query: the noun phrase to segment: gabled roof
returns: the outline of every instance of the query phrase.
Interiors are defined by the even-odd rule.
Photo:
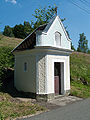
[[[29,35],[17,46],[12,50],[12,52],[19,51],[21,51],[29,49],[33,49],[35,47],[36,43],[36,31],[39,30],[45,32],[43,33],[47,33],[52,24],[56,18],[57,17],[58,17],[58,19],[64,32],[66,36],[67,40],[70,40],[64,27],[59,17],[57,16],[54,16],[50,21],[49,23],[41,25],[37,28]]]
[[[43,31],[47,25],[48,24],[45,24],[41,25],[37,28],[30,34],[17,46],[12,50],[12,52],[17,51],[21,51],[29,49],[33,49],[36,44],[36,31],[38,30],[42,30]]]
[[[51,20],[47,25],[43,31],[44,32],[46,32],[47,33],[52,24],[57,17],[58,19],[58,20],[62,28],[65,35],[68,41],[69,40],[70,41],[69,37],[63,24],[60,18],[58,17],[60,16],[54,16]]]
[[[47,33],[52,24],[56,18],[58,16],[54,16],[47,25],[43,31],[44,32],[46,32]]]

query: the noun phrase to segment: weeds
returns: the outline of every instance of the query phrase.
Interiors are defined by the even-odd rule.
[[[14,98],[13,98],[9,95],[5,93],[1,94],[3,93],[0,93],[0,101],[1,99],[0,104],[0,120],[11,119],[15,118],[29,115],[34,114],[38,111],[44,111],[47,109],[43,107],[36,104],[32,104],[31,102],[23,102]]]

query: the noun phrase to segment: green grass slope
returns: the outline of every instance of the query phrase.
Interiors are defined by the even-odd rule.
[[[90,54],[87,54],[79,52],[73,52],[71,55],[70,59],[71,61],[70,60],[71,74],[71,94],[77,96],[85,98],[90,97]]]

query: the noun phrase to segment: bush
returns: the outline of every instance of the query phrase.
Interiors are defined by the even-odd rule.
[[[13,68],[14,66],[14,57],[11,52],[12,48],[6,47],[1,47],[0,50],[0,89],[2,87],[4,80],[8,77],[5,75],[9,75],[5,73],[7,73],[7,71],[8,68]]]
[[[4,120],[4,116],[0,113],[0,120]]]

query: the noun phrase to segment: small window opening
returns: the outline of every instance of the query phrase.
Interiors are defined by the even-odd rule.
[[[28,71],[27,70],[27,63],[25,61],[24,66],[24,72]]]
[[[55,32],[55,38],[56,46],[61,46],[61,34],[59,32]]]

